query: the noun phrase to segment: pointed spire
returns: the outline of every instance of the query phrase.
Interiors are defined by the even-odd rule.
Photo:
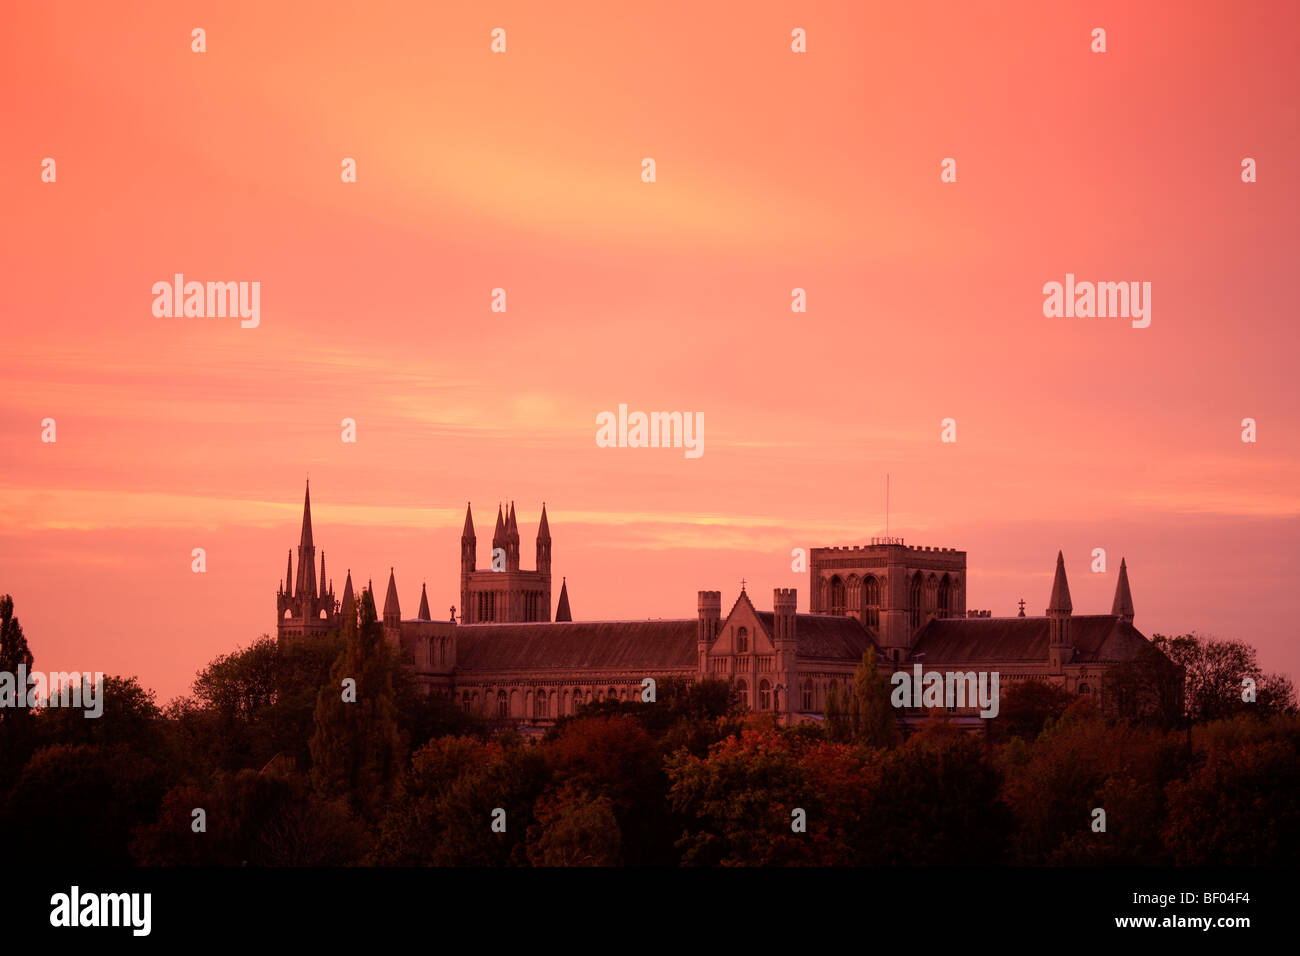
[[[551,540],[545,503],[544,502],[537,537],[538,541],[545,541],[549,542]]]
[[[394,570],[390,566],[390,578],[389,582],[383,610],[383,617],[386,619],[393,617],[400,618],[400,609],[398,599]]]
[[[555,622],[571,622],[572,619],[569,600],[567,592],[567,583],[566,579],[562,579],[562,587],[558,601],[555,618]]]
[[[299,564],[294,596],[299,599],[317,597],[317,589],[315,577],[314,556],[315,551],[312,536],[309,483],[305,494],[303,522],[300,543],[298,551]]]
[[[507,535],[518,537],[518,531],[515,508],[512,500],[510,507],[507,524]]]
[[[350,619],[354,602],[353,587],[350,574],[350,569],[348,569],[345,585],[342,598],[342,610],[345,622]]]
[[[499,505],[497,520],[493,538],[493,548],[503,547],[505,540],[505,523],[501,505]]]
[[[292,569],[292,549],[289,549],[288,556],[285,583],[285,595],[292,598],[292,588],[293,584]]]
[[[1111,614],[1122,618],[1131,623],[1134,616],[1134,608],[1127,573],[1125,560],[1122,558]]]
[[[320,582],[320,598],[324,600],[329,592],[326,589],[326,582],[325,555],[322,549],[321,559]]]
[[[1054,582],[1049,602],[1048,612],[1057,611],[1072,612],[1072,604],[1064,564],[1062,551],[1058,551],[1058,557],[1056,566]]]
[[[304,549],[313,548],[312,531],[310,509],[310,502],[309,483],[308,481],[305,496],[303,521],[301,535],[300,546]]]
[[[427,598],[426,586],[422,582],[422,591],[419,609],[417,616],[419,620],[426,621],[430,620],[430,613]]]
[[[474,539],[475,535],[470,504],[468,501],[465,522],[462,534],[462,539]]]

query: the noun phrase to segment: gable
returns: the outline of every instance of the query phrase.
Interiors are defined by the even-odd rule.
[[[710,656],[727,656],[739,653],[771,655],[775,650],[770,631],[743,591],[740,597],[720,627],[719,635],[709,650]],[[738,646],[742,627],[749,644],[745,651],[739,651]]]

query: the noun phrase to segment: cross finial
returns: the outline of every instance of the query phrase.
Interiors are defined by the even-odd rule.
[[[742,593],[745,589],[746,581],[743,577],[742,580],[741,585]]]
[[[1020,599],[1018,603],[1019,603],[1019,616],[1024,618],[1025,614],[1024,613],[1025,603],[1024,599]]]

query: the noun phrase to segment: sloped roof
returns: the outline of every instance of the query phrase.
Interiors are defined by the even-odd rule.
[[[694,618],[681,620],[595,621],[542,623],[475,624],[457,629],[457,670],[499,670],[525,668],[536,670],[623,669],[645,670],[693,668],[698,664],[696,645],[697,622]]]
[[[796,655],[800,658],[832,659],[859,662],[868,649],[874,645],[868,632],[855,617],[839,615],[796,614],[795,627],[797,647]],[[774,612],[757,612],[757,617],[770,634],[774,633],[773,626]]]
[[[1047,661],[1049,648],[1050,622],[1047,617],[933,619],[920,630],[910,656],[925,655],[921,659],[926,665],[980,661]],[[1076,650],[1072,662],[1112,662],[1133,660],[1147,643],[1146,638],[1130,624],[1113,615],[1075,615],[1070,617],[1069,637]]]

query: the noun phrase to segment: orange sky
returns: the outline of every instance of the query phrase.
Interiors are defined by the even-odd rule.
[[[168,699],[213,657],[270,630],[286,551],[297,543],[304,475],[311,472],[316,539],[339,592],[345,569],[380,580],[394,564],[408,617],[426,580],[436,617],[457,600],[458,539],[466,499],[475,502],[483,564],[498,499],[517,501],[527,567],[541,501],[549,505],[556,575],[567,575],[575,617],[693,617],[696,589],[720,588],[729,606],[743,576],[764,608],[773,586],[795,586],[807,610],[807,576],[790,572],[790,548],[864,542],[883,531],[883,477],[892,474],[891,530],[911,543],[967,550],[970,607],[1043,613],[1057,549],[1064,551],[1077,613],[1108,611],[1120,555],[1127,557],[1140,630],[1199,631],[1256,643],[1266,667],[1296,674],[1300,660],[1290,619],[1300,562],[1295,307],[1299,67],[1295,4],[1178,4],[1178,16],[1116,4],[815,4],[516,4],[425,4],[27,4],[0,12],[3,377],[0,381],[0,593],[12,593],[40,668],[134,673]],[[596,448],[594,416],[618,406],[704,412],[706,453]],[[1044,318],[1042,285],[1070,272],[1082,279],[1152,282],[1152,321]],[[151,286],[178,271],[192,279],[261,282],[261,321],[153,317]],[[1093,547],[1109,550],[1109,573],[1088,572]],[[790,312],[791,288],[808,290],[808,314]],[[358,183],[340,183],[342,157],[358,160]],[[492,288],[507,289],[508,313],[489,312]],[[342,418],[357,419],[358,444],[340,442]],[[790,53],[792,28],[808,31],[808,53]],[[207,549],[208,573],[190,573],[193,547]],[[942,158],[957,159],[958,182],[939,182]],[[1094,26],[1107,28],[1107,53],[1089,52]],[[1259,182],[1240,182],[1244,156],[1258,160]],[[1242,418],[1258,420],[1258,443],[1240,441]],[[488,51],[495,26],[507,29],[507,53]],[[190,52],[193,27],[207,29],[207,53]],[[944,417],[957,420],[957,443],[939,442]],[[644,156],[656,158],[658,182],[640,182]],[[57,443],[40,442],[44,417],[57,420]],[[45,156],[57,160],[57,183],[40,182]]]

